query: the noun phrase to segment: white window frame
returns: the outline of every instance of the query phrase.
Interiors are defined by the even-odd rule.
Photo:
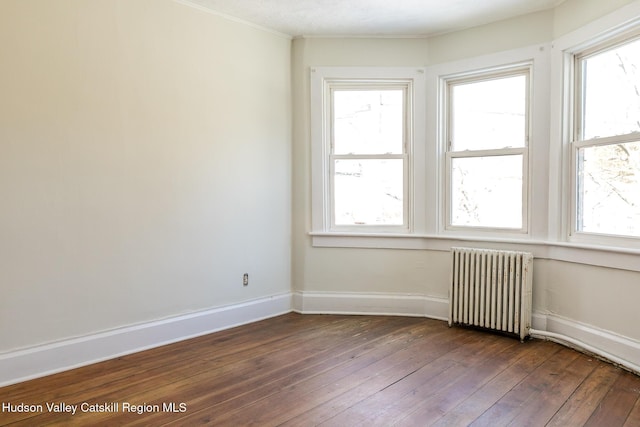
[[[568,241],[574,243],[613,247],[638,247],[640,243],[640,238],[632,236],[618,235],[579,231],[579,181],[578,156],[580,149],[589,147],[604,146],[640,140],[640,133],[636,132],[614,136],[599,137],[584,141],[581,134],[582,124],[582,77],[579,66],[580,60],[635,39],[640,39],[640,21],[629,29],[628,25],[614,29],[564,51],[563,59],[564,73],[564,83],[565,145],[567,149],[569,158],[566,167],[569,172],[569,178],[570,186],[566,237]]]
[[[444,154],[444,202],[442,207],[444,211],[444,230],[469,234],[488,233],[503,235],[525,235],[529,234],[530,162],[529,148],[531,137],[531,95],[533,63],[529,61],[521,63],[510,64],[440,77],[440,83],[442,102],[440,107],[442,120],[440,125],[444,130],[441,144]],[[524,146],[494,149],[452,151],[451,128],[451,107],[450,103],[451,89],[454,85],[485,81],[520,75],[524,75],[526,79],[525,134]],[[522,155],[523,162],[522,169],[522,224],[520,228],[503,228],[479,226],[461,226],[452,224],[452,180],[451,176],[453,160],[459,158],[470,158],[494,156],[504,156],[507,155]]]
[[[406,235],[424,229],[424,222],[419,212],[424,212],[425,204],[421,189],[424,181],[424,165],[420,163],[425,154],[424,139],[425,95],[424,68],[392,67],[312,67],[310,71],[311,97],[311,152],[312,174],[312,233],[319,234],[328,233],[353,235],[392,234]],[[385,89],[390,88],[402,88],[405,92],[405,127],[404,148],[402,154],[379,154],[374,155],[352,154],[334,154],[332,147],[331,122],[331,91],[335,89],[360,88],[375,89]],[[334,190],[333,173],[334,160],[344,158],[402,158],[404,163],[404,217],[402,225],[336,225],[332,203]]]

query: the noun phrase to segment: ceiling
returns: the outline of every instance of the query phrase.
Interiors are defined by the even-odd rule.
[[[185,0],[188,2],[228,16],[295,37],[312,36],[429,36],[472,27],[554,7],[564,0]]]

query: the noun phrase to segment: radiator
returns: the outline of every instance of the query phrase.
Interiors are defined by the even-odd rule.
[[[450,288],[449,326],[456,324],[467,325],[515,334],[523,341],[531,329],[532,273],[533,256],[529,253],[512,251],[453,247],[451,251],[452,255],[452,270]]]

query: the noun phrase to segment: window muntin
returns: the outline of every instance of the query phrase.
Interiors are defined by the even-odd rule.
[[[394,83],[369,81],[365,82],[349,81],[329,83],[328,87],[329,115],[328,128],[325,134],[329,136],[330,192],[328,200],[332,230],[374,228],[382,230],[408,230],[408,134],[409,124],[408,120],[410,105],[408,97],[410,86],[409,82]]]
[[[515,69],[493,73],[489,72],[459,79],[453,78],[447,81],[448,124],[447,131],[448,150],[446,154],[447,188],[447,229],[469,228],[527,232],[528,171],[529,81],[529,67]]]
[[[576,89],[574,112],[575,131],[572,143],[575,169],[574,187],[573,232],[578,235],[601,235],[631,237],[640,237],[640,38],[626,40],[616,44],[597,47],[588,52],[575,55]]]

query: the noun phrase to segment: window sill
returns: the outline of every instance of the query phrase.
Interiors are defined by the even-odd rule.
[[[374,233],[310,232],[313,247],[334,248],[364,248],[418,250],[449,251],[452,246],[484,247],[495,249],[523,250],[533,253],[535,258],[569,262],[640,272],[640,249],[603,246],[574,243],[512,238],[498,238],[418,234]]]

